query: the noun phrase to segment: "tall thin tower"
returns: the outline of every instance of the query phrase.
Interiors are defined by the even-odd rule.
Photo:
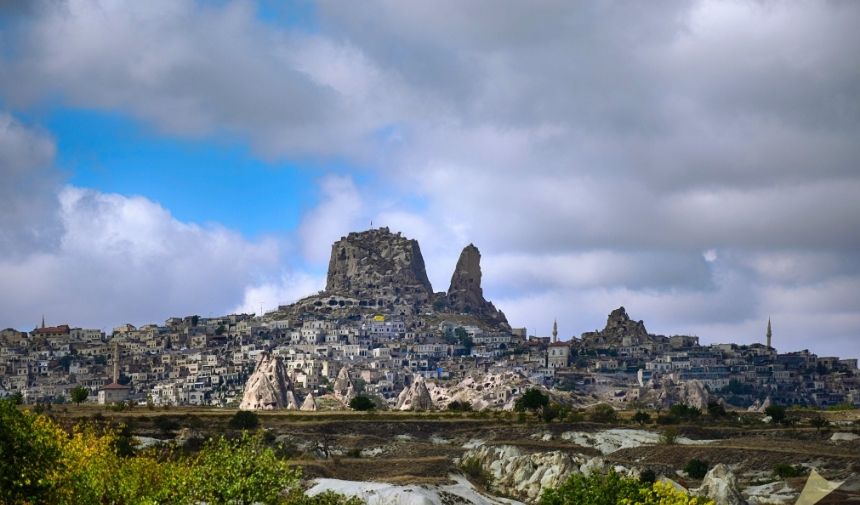
[[[771,320],[769,317],[768,322],[767,329],[766,333],[767,345],[768,348],[772,348],[772,329]]]
[[[113,384],[118,384],[119,374],[119,343],[115,341],[113,343],[113,381],[112,379]]]
[[[555,319],[553,324],[552,337],[552,343],[554,343],[558,342],[558,332],[557,319]]]

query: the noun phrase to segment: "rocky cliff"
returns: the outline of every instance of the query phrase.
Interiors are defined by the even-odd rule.
[[[432,288],[426,273],[424,261],[418,241],[404,237],[399,233],[391,233],[387,227],[360,232],[351,233],[333,244],[327,278],[326,292],[330,294],[338,294],[366,300],[397,297],[399,295],[409,296],[426,302],[432,294]]]
[[[455,268],[447,294],[447,305],[453,312],[473,314],[483,319],[499,323],[507,323],[506,317],[501,311],[497,310],[493,304],[484,298],[481,284],[482,274],[480,263],[481,255],[476,245],[470,244],[462,250]]]

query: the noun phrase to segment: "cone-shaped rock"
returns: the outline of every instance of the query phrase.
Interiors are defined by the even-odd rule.
[[[313,393],[308,393],[303,402],[300,408],[301,411],[317,411],[318,407]]]
[[[355,394],[354,384],[353,384],[349,375],[349,371],[347,366],[343,366],[340,371],[333,385],[333,392],[335,397],[343,403],[347,404],[354,398]]]
[[[415,376],[412,384],[404,389],[400,394],[395,409],[397,410],[406,411],[410,410],[415,411],[420,411],[431,410],[433,406],[432,398],[427,388],[423,376]]]
[[[469,244],[462,251],[455,268],[447,295],[448,306],[456,312],[473,314],[477,316],[495,322],[508,323],[503,313],[495,308],[493,304],[484,299],[481,283],[482,274],[480,265],[481,253],[475,245]]]
[[[243,410],[267,410],[284,408],[290,404],[288,393],[292,395],[292,387],[287,375],[286,370],[280,358],[273,357],[267,354],[263,354],[254,372],[248,379],[239,408]],[[295,397],[291,400],[295,403]]]

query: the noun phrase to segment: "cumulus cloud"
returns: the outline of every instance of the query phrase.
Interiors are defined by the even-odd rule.
[[[143,323],[163,320],[171,315],[198,313],[208,315],[214,311],[226,311],[237,305],[246,286],[258,281],[259,276],[276,267],[279,259],[277,244],[271,241],[249,242],[236,233],[216,226],[203,227],[178,221],[159,205],[142,197],[127,197],[68,186],[61,190],[59,215],[62,231],[58,248],[49,252],[37,252],[18,260],[6,258],[0,262],[0,283],[16,288],[4,290],[0,303],[4,310],[0,326],[28,328],[45,313],[50,321],[100,327],[124,322]]]
[[[856,356],[860,350],[847,336],[860,333],[860,309],[845,300],[858,300],[860,196],[860,78],[855,53],[860,44],[860,5],[850,2],[714,1],[642,3],[498,2],[319,2],[314,34],[258,21],[252,3],[139,2],[129,6],[94,0],[36,3],[2,36],[8,47],[0,58],[0,71],[17,77],[0,83],[0,94],[17,108],[55,96],[70,105],[121,111],[172,135],[191,136],[230,134],[245,139],[263,156],[346,160],[367,168],[368,177],[321,176],[319,205],[305,215],[297,235],[302,258],[316,268],[325,263],[333,240],[374,220],[419,239],[436,289],[444,289],[461,246],[474,241],[483,251],[488,295],[517,323],[547,333],[556,314],[576,333],[602,325],[608,311],[623,303],[658,332],[697,332],[706,340],[752,341],[772,314],[787,347],[806,348],[816,326]],[[256,298],[295,297],[288,285],[318,286],[293,270],[245,285],[231,306],[254,308]],[[46,236],[49,219],[30,231],[3,223],[4,244]],[[52,257],[45,251],[29,258],[35,268]],[[13,156],[31,160],[46,156],[38,149]],[[50,190],[35,208],[49,209]],[[140,247],[157,256],[158,242]]]

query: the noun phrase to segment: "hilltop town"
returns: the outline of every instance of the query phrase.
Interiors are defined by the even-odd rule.
[[[485,298],[481,286],[480,252],[473,244],[465,247],[454,269],[448,291],[434,292],[426,273],[419,243],[383,228],[350,234],[333,244],[325,290],[263,315],[236,314],[219,317],[172,317],[160,324],[122,325],[110,332],[42,323],[31,331],[0,330],[0,396],[20,394],[25,403],[69,402],[74,388],[86,388],[92,401],[155,405],[197,405],[314,410],[346,408],[355,395],[367,395],[383,408],[406,410],[446,409],[455,400],[479,409],[511,409],[516,398],[531,387],[544,388],[558,402],[580,407],[605,402],[617,406],[663,408],[679,402],[703,408],[712,400],[739,409],[762,409],[767,404],[826,406],[848,404],[860,407],[860,381],[856,359],[818,356],[808,351],[778,352],[768,321],[763,324],[762,343],[750,345],[724,344],[701,345],[696,336],[666,336],[649,334],[643,321],[632,320],[623,306],[610,312],[604,329],[562,341],[555,327],[551,336],[529,336],[523,328],[511,328],[504,314]]]

